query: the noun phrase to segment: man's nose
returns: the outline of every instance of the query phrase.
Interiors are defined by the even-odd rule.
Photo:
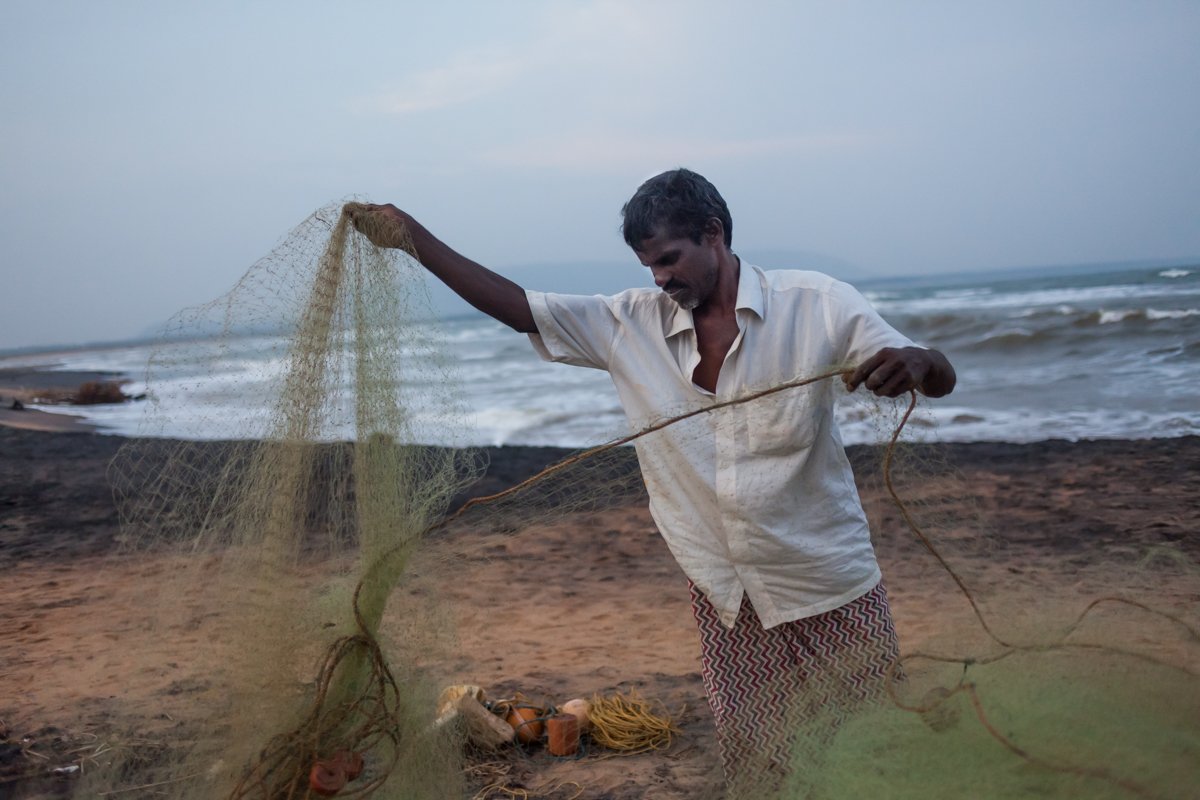
[[[663,288],[669,282],[671,277],[667,269],[660,267],[651,267],[651,271],[654,282],[659,288]]]

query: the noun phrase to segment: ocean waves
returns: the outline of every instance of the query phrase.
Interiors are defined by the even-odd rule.
[[[1200,380],[1200,268],[1174,266],[1169,268],[977,279],[892,281],[864,292],[892,324],[918,342],[944,351],[960,375],[956,392],[943,400],[922,402],[911,436],[946,441],[1033,441],[1041,439],[1136,438],[1200,434]],[[409,354],[418,359],[436,359],[441,373],[458,385],[455,407],[424,408],[419,401],[425,388],[410,376],[401,399],[411,406],[413,428],[424,442],[436,444],[589,446],[628,432],[613,386],[604,372],[541,362],[525,337],[485,317],[431,323],[427,341]],[[204,439],[253,437],[269,421],[271,396],[286,370],[286,343],[277,336],[258,335],[222,342],[199,340],[127,345],[0,358],[0,366],[48,365],[60,369],[118,371],[133,379],[128,391],[150,395],[146,403],[87,408],[86,415],[112,433]],[[851,401],[837,413],[847,443],[878,442],[885,433]],[[352,424],[335,435],[353,438]]]
[[[894,314],[891,319],[897,327],[923,343],[940,348],[978,352],[1040,352],[1047,357],[1058,355],[1054,348],[1079,346],[1091,343],[1106,349],[1147,351],[1155,341],[1180,341],[1196,336],[1200,308],[1104,308],[1088,310],[1060,306],[1049,310],[1041,309],[1010,315],[989,315],[976,313],[944,314],[928,317]]]

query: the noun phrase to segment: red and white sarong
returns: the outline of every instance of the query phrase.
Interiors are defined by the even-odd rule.
[[[849,714],[885,697],[888,677],[899,679],[893,666],[898,659],[898,645],[885,590],[881,583],[861,597],[832,611],[765,629],[746,596],[732,629],[723,626],[713,605],[689,581],[693,609],[701,639],[703,678],[715,720],[727,783],[733,796],[744,796],[782,784],[794,760],[819,751]]]

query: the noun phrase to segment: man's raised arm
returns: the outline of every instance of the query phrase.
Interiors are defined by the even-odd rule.
[[[400,241],[383,233],[393,226],[379,224],[381,218],[403,225],[410,238],[420,263],[457,294],[477,309],[520,332],[533,334],[537,329],[523,288],[506,278],[461,255],[438,239],[411,216],[391,204],[381,205],[355,204],[348,212],[356,227],[370,238],[375,245],[383,247],[399,247]]]

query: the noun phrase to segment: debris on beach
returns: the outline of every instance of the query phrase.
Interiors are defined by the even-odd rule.
[[[122,387],[125,381],[92,381],[81,384],[69,402],[74,405],[120,404],[137,398],[125,393]]]
[[[542,744],[551,755],[558,757],[575,756],[585,740],[614,753],[633,754],[668,748],[678,730],[669,715],[634,694],[594,695],[591,700],[575,698],[556,704],[532,704],[519,692],[510,698],[491,700],[480,686],[463,684],[445,687],[439,697],[435,725],[461,724],[465,742],[483,751],[494,751],[516,742],[525,745]]]

